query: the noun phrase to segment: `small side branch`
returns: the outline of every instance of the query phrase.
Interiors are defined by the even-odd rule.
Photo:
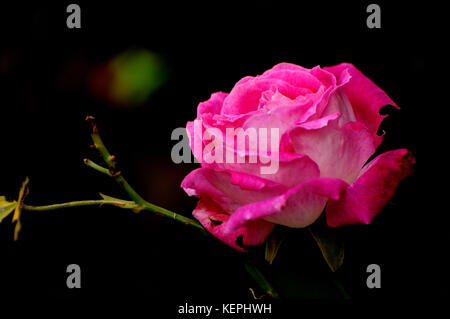
[[[98,132],[97,126],[95,122],[95,118],[89,115],[86,119],[89,123],[91,132],[91,136],[96,149],[97,149],[100,154],[105,162],[111,175],[115,180],[128,194],[133,201],[139,204],[143,204],[146,202],[130,185],[125,179],[120,172],[116,170],[115,156],[111,155],[104,144]]]
[[[97,171],[107,175],[109,176],[113,176],[112,175],[108,169],[101,166],[88,159],[84,159],[83,161],[85,165],[92,168]]]

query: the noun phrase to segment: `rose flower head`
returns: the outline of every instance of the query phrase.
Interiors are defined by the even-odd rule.
[[[415,160],[407,149],[399,149],[386,152],[367,162],[382,141],[382,136],[376,135],[384,116],[379,114],[379,109],[388,104],[398,107],[387,94],[351,64],[343,63],[335,66],[322,68],[318,66],[311,69],[288,63],[282,63],[256,77],[247,76],[236,83],[230,93],[217,92],[211,95],[210,99],[198,105],[196,121],[186,123],[192,152],[201,165],[182,180],[182,186],[188,194],[198,197],[199,201],[192,215],[213,235],[235,249],[245,251],[239,241],[245,246],[262,244],[277,224],[293,228],[302,228],[311,225],[325,211],[327,224],[332,227],[354,224],[369,224],[391,198],[400,180],[410,174]]]

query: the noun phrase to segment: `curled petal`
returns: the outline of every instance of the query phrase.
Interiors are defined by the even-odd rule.
[[[232,232],[241,227],[250,221],[254,221],[260,219],[294,228],[302,228],[310,225],[319,217],[328,199],[330,198],[338,200],[348,184],[340,179],[318,178],[309,180],[288,190],[286,193],[266,200],[249,204],[241,207],[236,210],[225,225],[225,232]]]
[[[362,73],[353,65],[349,63],[343,63],[338,65],[324,68],[326,70],[333,73],[338,78],[347,72],[352,76],[349,82],[343,86],[343,90],[353,108],[357,121],[362,122],[368,129],[370,133],[376,136],[379,126],[385,116],[379,115],[379,110],[384,106],[389,104],[399,108],[386,93]]]
[[[415,160],[409,151],[405,149],[398,149],[381,154],[364,167],[359,176],[346,190],[341,199],[337,200],[330,200],[327,207],[326,213],[328,225],[334,227],[353,224],[369,224],[373,219],[382,209],[394,194],[398,184],[401,180],[412,173],[413,167]]]
[[[256,129],[263,128],[277,128],[280,136],[281,136],[291,127],[297,122],[303,122],[312,115],[315,111],[317,103],[318,103],[317,98],[321,99],[322,97],[320,94],[316,96],[310,96],[307,98],[301,97],[298,99],[286,101],[282,103],[275,102],[276,107],[267,112],[260,112],[249,118],[244,122],[243,127],[245,129],[252,128]]]
[[[199,199],[197,206],[193,212],[193,216],[213,235],[223,242],[239,251],[245,252],[247,250],[238,244],[239,237],[242,237],[242,243],[246,246],[258,245],[262,244],[273,229],[275,225],[264,220],[260,220],[249,222],[231,232],[224,232],[224,226],[230,216],[215,203],[207,197]]]
[[[233,115],[245,114],[246,113],[257,110],[263,92],[269,91],[275,88],[280,91],[283,95],[293,99],[299,95],[305,93],[305,88],[296,87],[280,79],[271,79],[255,77],[240,83],[234,87],[224,101],[222,109],[222,114]]]
[[[338,123],[340,127],[341,127],[347,123],[356,121],[356,118],[354,114],[353,109],[347,97],[344,93],[342,87],[339,87],[330,97],[327,105],[320,117],[326,117],[337,113],[341,114]]]
[[[202,197],[207,196],[221,206],[224,211],[230,213],[241,206],[256,201],[260,201],[280,194],[286,191],[286,187],[277,183],[254,176],[242,173],[222,171],[218,171],[211,168],[204,167],[195,170],[186,176],[181,185],[188,195],[193,196]]]
[[[310,73],[310,70],[304,69],[288,69],[276,70],[272,69],[272,70],[265,72],[261,77],[267,78],[278,79],[282,80],[296,87],[302,88],[306,88],[310,90],[310,92],[316,92],[322,84],[315,76]]]
[[[207,101],[199,103],[197,111],[198,118],[206,114],[220,114],[223,103],[225,99],[228,95],[228,93],[221,92],[217,92],[210,95],[212,96]]]
[[[296,126],[302,128],[309,130],[314,130],[322,128],[327,126],[329,122],[337,119],[341,117],[341,112],[337,112],[326,116],[324,116],[315,120],[307,121]]]

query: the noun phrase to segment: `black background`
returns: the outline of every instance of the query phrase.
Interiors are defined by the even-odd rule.
[[[126,197],[112,181],[81,164],[84,157],[99,161],[96,153],[89,149],[90,137],[84,118],[89,114],[96,116],[100,131],[111,152],[117,156],[123,174],[148,201],[189,216],[197,201],[187,196],[179,186],[184,176],[197,166],[193,164],[175,164],[170,160],[171,132],[195,117],[197,104],[207,99],[212,92],[229,90],[243,76],[260,74],[278,62],[289,62],[308,67],[332,65],[350,61],[389,94],[402,110],[385,109],[391,115],[381,124],[387,133],[377,153],[396,148],[409,148],[415,155],[418,163],[414,174],[401,182],[396,195],[370,226],[352,226],[341,229],[346,241],[345,263],[336,275],[331,274],[311,238],[302,229],[291,232],[268,274],[288,298],[342,298],[331,280],[340,279],[353,299],[364,300],[439,296],[446,288],[437,281],[443,273],[434,256],[440,246],[424,244],[434,231],[420,229],[426,208],[424,196],[424,150],[420,147],[425,78],[423,39],[424,32],[420,8],[405,3],[376,1],[381,7],[382,29],[367,29],[367,2],[269,1],[196,3],[186,2],[122,2],[118,3],[77,1],[81,8],[82,29],[66,28],[66,7],[69,2],[2,5],[0,23],[0,56],[4,62],[0,73],[0,193],[14,200],[25,176],[30,176],[30,194],[26,202],[35,205],[96,198],[99,191],[113,196]],[[243,256],[215,240],[207,240],[193,230],[147,213],[133,214],[119,209],[103,207],[64,210],[52,212],[24,212],[19,242],[13,242],[13,228],[7,219],[0,226],[0,292],[24,297],[43,296],[60,299],[144,297],[146,304],[154,306],[168,301],[176,305],[186,302],[211,303],[252,301],[248,288],[255,287],[242,265]],[[93,97],[86,85],[89,71],[128,48],[145,48],[160,55],[169,70],[167,82],[140,108],[115,108]],[[82,270],[82,289],[68,290],[65,284],[67,264],[78,263]],[[366,287],[366,266],[372,263],[380,264],[382,271],[382,289],[371,290]],[[256,248],[250,255],[263,259],[263,248]],[[432,274],[424,268],[434,264]],[[166,311],[174,314],[174,306]]]

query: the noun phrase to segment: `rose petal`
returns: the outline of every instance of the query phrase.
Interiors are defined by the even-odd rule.
[[[205,167],[194,170],[186,176],[181,185],[188,195],[193,196],[202,197],[206,195],[223,208],[226,212],[231,213],[239,207],[252,202],[259,201],[284,193],[287,188],[277,183],[254,176],[236,172],[219,171]]]
[[[351,105],[341,87],[339,87],[330,97],[327,105],[320,117],[326,117],[333,114],[339,113],[341,115],[337,123],[341,127],[347,123],[357,121]]]
[[[317,178],[302,183],[290,189],[285,193],[279,196],[273,197],[266,200],[249,204],[241,207],[236,210],[225,225],[225,232],[232,232],[246,224],[247,222],[261,219],[274,223],[296,228],[302,228],[311,224],[319,217],[323,210],[328,199],[332,198],[336,200],[340,198],[341,193],[348,187],[347,183],[339,179]]]
[[[351,106],[346,99],[345,95],[341,93],[340,88],[348,82],[350,78],[348,73],[337,80],[333,74],[318,67],[309,70],[309,76],[313,76],[321,85],[312,93],[298,96],[295,100],[288,101],[279,98],[268,103],[270,111],[258,113],[248,118],[243,125],[244,128],[267,128],[278,127],[280,136],[281,136],[294,125],[303,123],[309,120],[316,120],[337,113],[342,114],[339,123],[344,124],[355,119]],[[278,72],[268,73],[272,76],[276,76],[281,77]],[[274,95],[275,98],[280,95]],[[294,72],[292,71],[283,71],[286,72]],[[290,77],[289,73],[286,77]]]
[[[204,161],[203,160],[203,149],[204,147],[202,139],[203,131],[203,126],[202,124],[201,129],[196,129],[195,126],[194,122],[191,121],[186,124],[186,129],[190,147],[193,155],[200,162]],[[194,142],[198,140],[198,143]]]
[[[197,206],[193,212],[193,216],[213,235],[223,242],[237,250],[244,252],[247,250],[237,244],[237,239],[242,235],[242,243],[247,246],[262,244],[273,229],[275,225],[266,221],[260,220],[249,222],[245,225],[231,232],[223,232],[224,224],[229,218],[229,215],[225,212],[209,198],[205,197],[199,200]]]
[[[327,207],[326,213],[328,225],[334,227],[353,224],[369,224],[373,219],[382,209],[393,195],[398,183],[404,178],[412,173],[413,167],[415,160],[409,151],[405,149],[398,149],[381,154],[364,167],[359,176],[347,189],[340,200],[330,200]]]
[[[399,108],[388,95],[368,78],[361,73],[356,67],[349,63],[344,63],[330,67],[325,67],[324,69],[329,71],[336,75],[339,78],[344,72],[348,72],[351,77],[347,84],[342,87],[353,108],[357,121],[362,122],[368,129],[371,134],[376,135],[380,124],[385,116],[379,115],[379,110],[384,106],[389,104]]]
[[[274,87],[284,95],[290,98],[294,98],[305,92],[303,88],[295,87],[282,80],[261,78],[256,77],[234,86],[230,93],[225,100],[221,112],[223,114],[233,115],[244,114],[258,109],[259,103],[263,92],[270,90]]]
[[[340,119],[328,121],[326,126],[316,129],[311,129],[305,126],[292,129],[282,143],[283,147],[286,148],[286,144],[290,144],[293,149],[296,153],[305,154],[311,158],[319,167],[321,177],[336,178],[342,179],[349,183],[353,182],[363,166],[374,152],[375,148],[372,137],[364,125],[358,122],[350,122],[345,124],[341,129],[336,122]],[[288,142],[285,141],[288,137]]]
[[[258,163],[249,163],[248,158],[245,163],[214,163],[210,164],[204,163],[203,167],[212,167],[220,170],[224,170],[245,173],[271,181],[288,187],[292,187],[306,180],[319,177],[320,175],[320,171],[318,165],[307,156],[305,155],[282,152],[278,154],[279,166],[276,174],[262,174],[261,167],[270,165],[270,163],[261,163],[258,159]]]
[[[197,110],[197,114],[200,118],[202,115],[210,113],[211,114],[220,114],[223,103],[225,99],[228,95],[228,93],[221,92],[218,92],[211,94],[211,96],[207,101],[199,103]]]
[[[302,122],[309,118],[313,114],[315,113],[316,107],[320,100],[323,94],[318,94],[316,95],[309,95],[306,97],[302,97],[298,99],[287,101],[280,103],[276,102],[272,104],[276,105],[269,111],[260,112],[248,118],[243,125],[243,129],[253,128],[257,130],[261,128],[270,130],[270,128],[278,128],[279,132],[279,136],[281,136],[291,127],[297,122]]]
[[[336,112],[336,113],[331,114],[320,118],[316,120],[309,121],[298,124],[296,127],[303,128],[309,130],[316,130],[327,126],[329,122],[337,119],[342,116],[340,112]]]
[[[310,73],[310,70],[305,69],[303,70],[287,70],[289,69],[273,70],[272,68],[271,72],[265,72],[260,78],[266,78],[277,79],[282,80],[296,87],[302,88],[306,88],[310,90],[310,92],[316,92],[322,84],[315,76]]]

